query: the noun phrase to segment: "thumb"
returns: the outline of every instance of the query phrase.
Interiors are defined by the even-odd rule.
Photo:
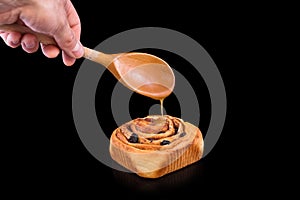
[[[77,39],[75,34],[73,30],[68,26],[63,26],[61,30],[58,30],[54,36],[53,36],[59,47],[69,56],[75,58],[79,58],[83,56],[84,52],[83,46],[82,45],[79,40],[80,39]]]

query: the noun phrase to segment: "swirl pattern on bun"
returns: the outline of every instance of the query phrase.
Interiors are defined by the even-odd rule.
[[[168,115],[150,115],[143,118],[136,118],[122,125],[114,130],[110,138],[110,153],[112,158],[119,164],[142,177],[149,178],[157,178],[180,169],[197,161],[200,160],[203,154],[203,147],[204,147],[202,134],[199,128],[179,118]]]

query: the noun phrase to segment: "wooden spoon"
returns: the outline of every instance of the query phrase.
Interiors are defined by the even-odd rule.
[[[163,100],[165,98],[170,95],[174,88],[175,82],[175,78],[172,70],[170,66],[163,60],[153,55],[145,53],[135,52],[122,53],[112,54],[107,54],[85,47],[84,48],[84,55],[83,57],[90,60],[100,64],[107,68],[121,83],[133,91],[151,98],[159,100]],[[30,33],[35,35],[41,43],[48,45],[57,45],[56,41],[50,36],[39,33],[33,31],[27,27],[21,25],[15,24],[11,24],[7,25],[0,25],[0,30],[24,33]]]

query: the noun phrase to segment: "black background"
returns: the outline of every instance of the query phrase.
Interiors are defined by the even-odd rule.
[[[129,29],[149,26],[169,28],[184,33],[198,42],[209,54],[217,66],[224,81],[227,98],[227,114],[225,124],[221,136],[214,149],[202,160],[184,169],[156,180],[145,180],[133,174],[123,173],[109,168],[98,161],[86,150],[78,135],[73,121],[72,110],[72,91],[77,72],[83,59],[78,59],[72,68],[64,66],[60,57],[53,59],[48,59],[39,51],[33,54],[26,54],[21,48],[11,49],[1,42],[0,49],[1,55],[2,129],[1,134],[2,152],[3,180],[10,195],[20,194],[34,196],[39,194],[50,195],[93,195],[97,198],[121,196],[133,198],[141,198],[154,197],[160,199],[169,199],[183,195],[200,198],[205,195],[211,197],[221,195],[231,197],[241,194],[254,195],[263,188],[259,186],[265,179],[256,179],[254,171],[259,168],[255,163],[255,150],[249,144],[254,135],[255,128],[250,125],[254,122],[249,120],[254,104],[260,101],[253,96],[253,88],[257,83],[253,81],[253,62],[250,55],[245,56],[245,47],[254,46],[246,37],[253,32],[253,24],[251,19],[242,20],[230,15],[215,15],[214,8],[207,14],[200,13],[206,8],[190,5],[188,13],[184,14],[182,10],[174,10],[170,7],[167,13],[161,8],[154,6],[138,5],[136,9],[126,10],[121,5],[101,5],[101,9],[88,1],[73,1],[82,22],[82,30],[81,41],[85,46],[92,48],[110,36]],[[165,52],[148,50],[152,53],[156,53],[171,64],[185,61]],[[96,106],[100,113],[98,118],[109,121],[103,113],[109,115],[109,111],[101,108],[99,96]],[[103,84],[115,84],[115,80],[107,74]],[[209,121],[204,121],[199,126],[205,134]],[[132,114],[135,118],[139,115],[138,111],[133,109]],[[109,103],[107,95],[103,99],[103,103]],[[207,93],[205,103],[209,107],[208,97]],[[105,95],[104,90],[99,90],[100,95]],[[115,6],[121,9],[120,13],[115,10]],[[248,186],[253,179],[256,184]],[[260,76],[254,79],[259,82]],[[209,108],[205,112],[209,116]],[[112,124],[108,131],[114,128]],[[203,93],[208,92],[203,88]],[[134,97],[138,102],[139,97]]]

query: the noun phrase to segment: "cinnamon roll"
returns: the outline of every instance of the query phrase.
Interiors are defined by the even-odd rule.
[[[157,178],[180,169],[197,161],[200,160],[203,154],[203,148],[204,146],[202,134],[199,128],[188,122],[186,122],[179,118],[168,115],[150,115],[143,118],[136,118],[120,126],[114,130],[110,138],[110,145],[109,149],[112,159],[124,167],[142,177],[149,178]]]

